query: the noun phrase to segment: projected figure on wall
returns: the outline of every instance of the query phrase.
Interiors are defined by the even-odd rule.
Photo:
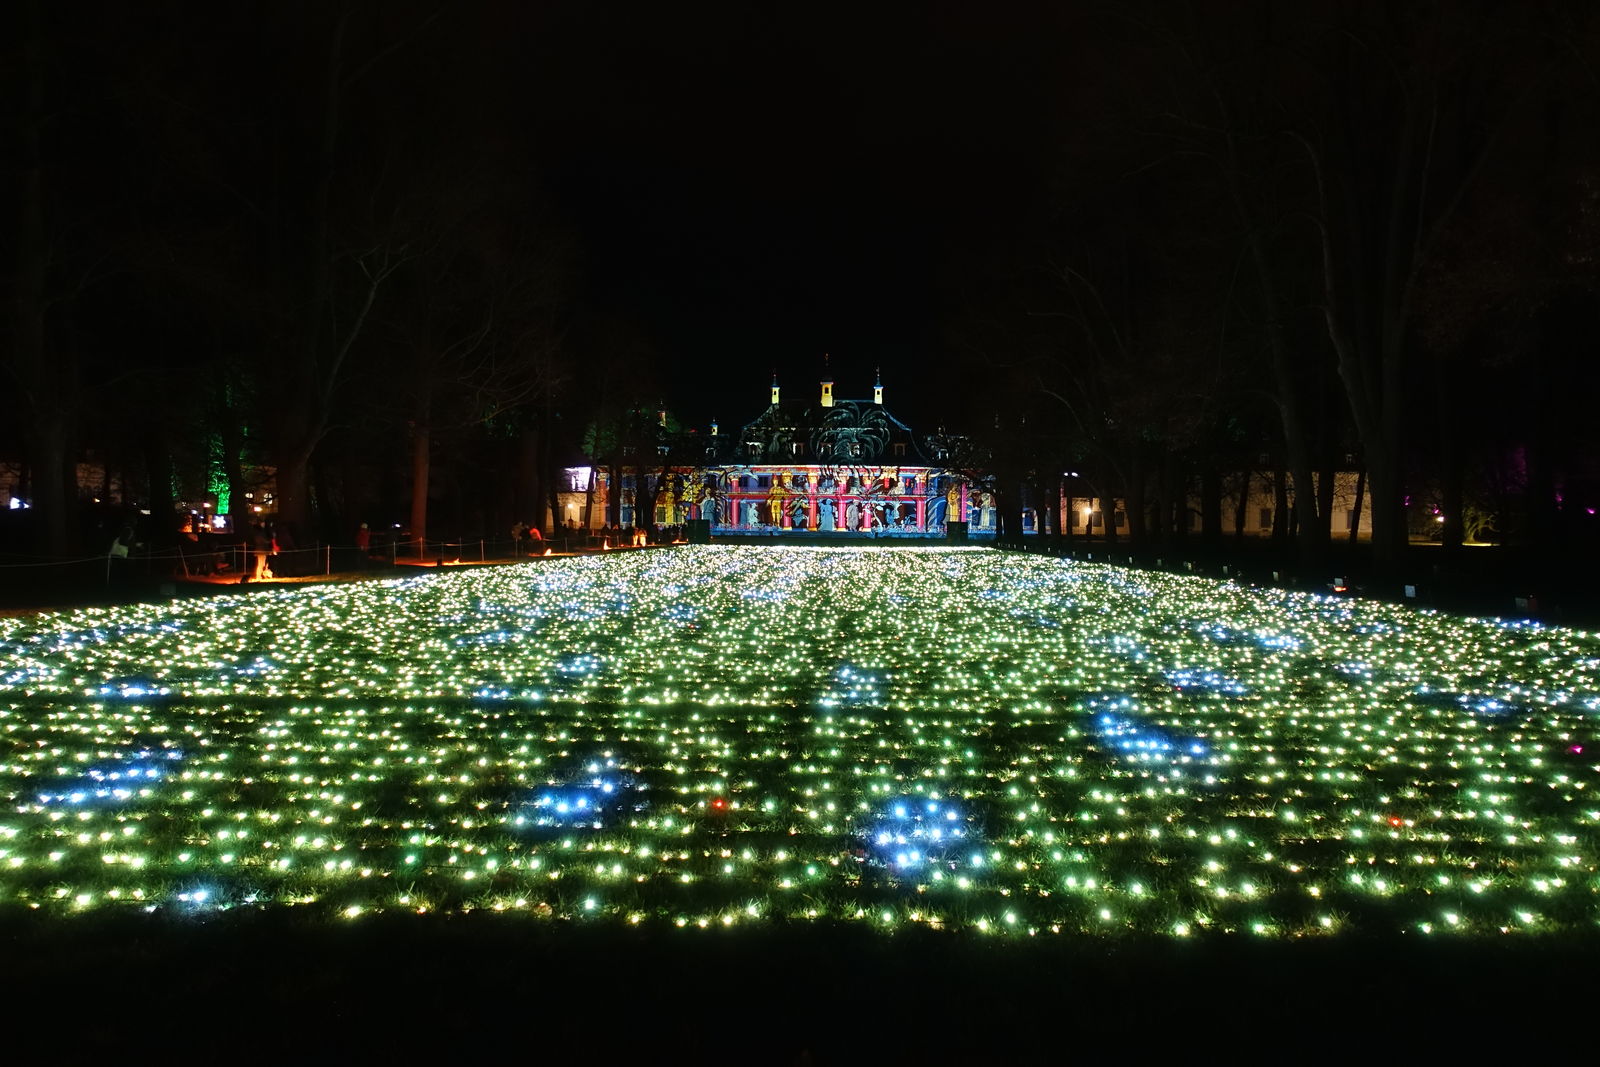
[[[819,499],[819,530],[830,531],[835,530],[835,505],[833,500],[829,498]]]
[[[987,529],[992,527],[994,519],[994,504],[992,494],[986,492],[974,493],[969,501],[969,520],[974,529]]]
[[[786,510],[785,500],[790,494],[783,484],[783,479],[781,475],[773,475],[771,481],[767,499],[768,506],[767,511],[772,526],[781,527]]]

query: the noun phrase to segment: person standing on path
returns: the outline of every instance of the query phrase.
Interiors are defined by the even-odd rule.
[[[250,580],[261,580],[274,577],[268,567],[268,557],[273,551],[273,540],[264,523],[257,520],[251,528],[251,544],[253,559],[253,568]]]

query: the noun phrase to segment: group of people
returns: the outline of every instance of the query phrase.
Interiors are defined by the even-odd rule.
[[[527,542],[527,550],[529,554],[540,554],[544,549],[544,538],[541,530],[537,525],[518,521],[512,525],[511,532],[515,553],[520,554],[524,551],[523,542]]]
[[[608,521],[593,533],[604,543],[613,547],[629,546],[636,547],[644,547],[652,543],[648,529],[641,527],[620,525],[613,527]],[[666,544],[681,540],[683,531],[681,526],[664,526],[658,528],[656,532],[655,543]]]
[[[292,546],[287,529],[281,530],[274,524],[259,520],[247,524],[232,538],[203,531],[193,517],[185,517],[178,529],[176,555],[168,544],[163,558],[169,560],[182,558],[186,573],[214,574],[227,569],[232,547],[242,542],[248,556],[247,580],[260,580],[274,577],[271,561]],[[107,548],[107,583],[120,584],[128,579],[131,555],[147,548],[131,522],[122,525]]]

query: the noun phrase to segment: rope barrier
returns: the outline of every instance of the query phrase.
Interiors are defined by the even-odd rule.
[[[68,566],[96,562],[109,558],[106,556],[95,556],[91,557],[69,558],[30,563],[0,563],[0,568],[18,568]]]
[[[424,559],[437,553],[441,562],[450,549],[458,560],[468,551],[476,547],[478,560],[536,557],[547,551],[566,551],[600,543],[603,535],[597,530],[560,531],[554,536],[541,538],[456,540],[416,539],[395,539],[384,544],[373,544],[364,549],[352,543],[319,543],[313,546],[264,551],[269,558],[303,560],[307,557],[323,557],[325,572],[332,574],[334,555],[347,558],[353,553],[364,560],[378,555],[386,547],[390,549],[391,560]],[[0,570],[13,571],[98,564],[119,559],[129,566],[149,570],[154,565],[168,563],[187,572],[191,565],[224,557],[247,568],[251,557],[263,551],[242,539],[217,543],[193,542],[166,549],[133,553],[126,557],[113,557],[109,553],[87,556],[36,558],[29,562],[0,562]],[[613,532],[611,536],[615,543],[619,535]]]

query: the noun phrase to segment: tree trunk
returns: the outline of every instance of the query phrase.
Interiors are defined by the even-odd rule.
[[[1353,505],[1348,533],[1348,541],[1351,546],[1355,545],[1358,541],[1366,484],[1366,470],[1364,466],[1358,469]]]
[[[642,469],[636,469],[635,477],[633,519],[631,524],[635,529],[655,530],[654,520],[655,504],[660,488],[659,480],[648,474]]]
[[[345,502],[334,495],[331,484],[329,464],[324,453],[324,458],[313,461],[310,467],[313,511],[316,521],[314,526],[305,526],[296,531],[300,537],[313,536],[320,541],[335,541],[337,532],[347,525],[345,518]]]
[[[330,533],[329,540],[339,544],[349,543],[354,537],[359,524],[364,521],[368,496],[363,490],[363,480],[358,465],[354,447],[346,447],[342,451],[339,469],[341,496],[340,520]]]
[[[1440,437],[1441,452],[1440,459],[1442,523],[1436,524],[1441,527],[1441,547],[1446,555],[1452,557],[1458,554],[1465,539],[1463,478],[1457,450],[1453,441],[1446,440],[1454,435],[1452,430],[1443,428]]]
[[[1048,482],[1048,487],[1043,502],[1044,506],[1041,510],[1041,532],[1047,516],[1050,541],[1052,548],[1059,550],[1063,540],[1062,523],[1061,525],[1062,507],[1061,480],[1054,476],[1056,472],[1052,470],[1052,476]]]
[[[1207,460],[1201,472],[1200,500],[1202,542],[1206,548],[1215,550],[1220,543],[1222,528],[1222,480],[1221,473],[1214,461]]]
[[[1132,451],[1129,469],[1129,476],[1125,492],[1127,521],[1129,525],[1129,540],[1135,549],[1142,548],[1146,539],[1146,508],[1144,467],[1142,450],[1136,444]]]
[[[1386,456],[1381,459],[1372,458],[1369,463],[1369,489],[1375,560],[1383,568],[1392,569],[1400,563],[1408,536],[1403,484],[1396,462]]]
[[[310,529],[310,448],[287,450],[282,454],[276,473],[276,491],[277,521],[288,528],[297,539],[304,530]]]
[[[1253,474],[1251,470],[1247,469],[1242,472],[1240,487],[1234,514],[1234,537],[1236,542],[1241,540],[1245,535]]]
[[[153,546],[166,547],[176,544],[175,505],[172,486],[173,468],[170,446],[164,426],[158,423],[148,429],[144,442],[144,454],[149,488],[146,502],[150,510],[152,527],[148,534],[149,541]]]
[[[1281,462],[1275,466],[1273,481],[1274,505],[1272,535],[1273,542],[1280,545],[1286,543],[1290,536],[1290,507],[1288,497],[1287,471]]]
[[[23,17],[26,27],[22,49],[22,89],[15,162],[18,178],[15,203],[17,210],[11,351],[0,355],[16,378],[24,411],[32,412],[24,423],[30,471],[35,547],[43,555],[68,556],[75,550],[75,476],[71,429],[76,421],[76,357],[66,350],[46,351],[46,320],[49,250],[45,227],[42,144],[45,86],[44,30],[39,3],[31,0]]]
[[[1019,479],[1012,478],[1008,483],[997,482],[995,501],[997,521],[1000,527],[997,536],[1003,539],[1004,543],[1019,546],[1023,543],[1022,510],[1022,495]],[[1009,490],[1002,488],[1003,483],[1012,486]]]
[[[589,477],[587,481],[582,520],[582,526],[586,529],[591,528],[595,495],[597,484],[597,467],[591,467]]]
[[[1149,531],[1151,544],[1163,549],[1168,546],[1174,533],[1172,511],[1173,499],[1171,487],[1170,455],[1164,451],[1157,461],[1155,476],[1154,524]]]
[[[46,410],[29,420],[28,455],[30,474],[30,506],[36,512],[35,545],[42,555],[67,556],[76,549],[75,526],[70,520],[76,495],[70,431],[63,412]]]
[[[427,535],[431,466],[431,431],[425,419],[414,422],[412,434],[412,462],[410,524],[411,536],[420,544],[424,543]]]
[[[525,424],[519,429],[516,446],[515,471],[513,477],[512,507],[514,512],[513,521],[531,522],[533,526],[544,527],[544,522],[537,506],[538,500],[532,483],[537,454],[537,440],[531,427]]]
[[[1302,552],[1302,559],[1309,563],[1321,563],[1325,558],[1333,530],[1333,513],[1337,474],[1337,466],[1331,457],[1333,453],[1325,450],[1326,459],[1316,484],[1317,506],[1315,512],[1318,529],[1313,532],[1314,544],[1309,550]],[[1306,533],[1302,525],[1302,538]]]

